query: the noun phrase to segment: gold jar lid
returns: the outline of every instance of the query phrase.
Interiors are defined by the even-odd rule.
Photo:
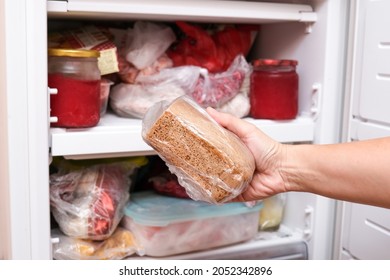
[[[100,52],[95,50],[87,50],[69,49],[53,48],[49,48],[48,51],[48,55],[51,56],[71,57],[90,58],[94,57],[96,58],[100,56]]]

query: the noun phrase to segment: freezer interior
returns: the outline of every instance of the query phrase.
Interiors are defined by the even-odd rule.
[[[125,27],[139,20],[174,24],[176,20],[205,24],[253,24],[258,26],[258,32],[247,58],[248,61],[259,58],[293,59],[298,61],[297,70],[299,77],[299,106],[298,115],[295,119],[286,121],[277,121],[245,117],[246,120],[255,124],[276,140],[290,144],[313,143],[331,143],[338,142],[340,138],[339,124],[342,117],[344,58],[345,38],[347,14],[347,2],[338,1],[164,1],[163,5],[157,1],[150,0],[137,3],[130,1],[89,1],[70,0],[66,1],[48,1],[33,8],[26,4],[32,15],[28,20],[39,18],[44,15],[47,20],[47,32],[73,28],[87,24],[102,24],[115,27]],[[236,259],[329,259],[332,253],[334,208],[335,202],[326,198],[306,193],[288,193],[282,222],[278,230],[267,232],[258,232],[252,240],[234,245],[203,251],[172,256],[168,258],[197,259],[215,259],[219,258]],[[68,160],[76,160],[152,156],[156,154],[140,137],[141,123],[139,119],[121,118],[109,111],[102,118],[96,127],[84,129],[49,128],[47,143],[48,149],[48,165],[56,158],[62,157]],[[49,219],[47,211],[49,205],[39,205],[35,202],[29,206],[34,208],[30,217],[33,228],[27,233],[19,233],[30,249],[24,254],[20,248],[20,254],[34,258],[38,256],[51,257],[51,248],[58,240],[54,238],[46,239],[47,234],[54,225]],[[40,64],[40,71],[30,71],[40,78],[37,87],[44,89],[47,85],[46,57],[47,33],[39,36],[39,41],[44,50],[35,50],[45,63]],[[32,192],[48,197],[49,187],[49,167],[42,165],[42,161],[38,160],[44,184],[30,186]],[[40,97],[40,108],[48,106],[48,97]],[[47,119],[50,113],[39,110],[39,114]],[[39,127],[42,133],[51,124],[47,123]],[[47,4],[47,11],[42,11],[43,4]],[[32,240],[26,237],[31,234],[35,237]]]
[[[125,13],[118,13],[113,7],[114,13],[99,11],[81,13],[77,12],[63,15],[59,12],[49,13],[48,30],[83,24],[100,20],[103,24],[126,25],[138,20],[149,20],[167,23],[177,20],[186,20],[190,22],[211,23],[253,23],[259,25],[259,30],[247,60],[259,58],[283,58],[294,59],[298,61],[297,71],[299,75],[299,114],[297,119],[287,123],[259,120],[259,127],[270,125],[270,134],[284,142],[292,143],[313,142],[335,142],[339,133],[332,128],[327,134],[326,125],[322,125],[321,115],[327,115],[327,125],[340,119],[340,103],[330,109],[320,103],[333,99],[338,100],[342,97],[340,91],[330,92],[324,92],[324,87],[339,86],[340,81],[335,80],[333,85],[325,79],[329,67],[335,67],[330,64],[331,49],[329,50],[330,39],[328,33],[331,27],[325,18],[330,17],[329,12],[332,8],[332,4],[325,1],[316,1],[310,4],[314,12],[307,12],[307,22],[278,20],[248,19],[244,15],[232,18],[214,15],[215,22],[212,15],[205,16],[201,14],[197,16],[189,15],[165,15],[163,11],[157,15],[147,11],[129,16]],[[325,206],[334,202],[308,194],[296,193],[290,193],[288,196],[283,223],[286,232],[275,232],[276,239],[281,241],[290,239],[292,244],[299,244],[295,247],[308,248],[308,254],[314,256],[313,245],[316,239],[325,239],[328,244],[322,254],[330,254],[331,231],[332,225],[326,217],[332,213],[321,213],[321,207],[325,207],[325,212],[330,211]],[[266,250],[267,242],[276,242],[270,237],[259,236],[258,245]],[[69,158],[81,158],[89,156],[81,153],[64,155]],[[115,126],[116,116],[109,115],[102,120],[110,118],[108,126]],[[343,34],[341,29],[336,34],[332,34],[332,39],[341,41]],[[227,2],[226,13],[236,5],[248,3]],[[134,151],[134,155],[154,153],[148,149],[144,151]],[[286,125],[286,130],[279,132],[277,127]],[[59,129],[52,129],[54,140]],[[100,155],[104,158],[113,154],[108,152]],[[126,154],[132,155],[132,151],[122,151]],[[90,155],[98,158],[99,153]],[[297,123],[297,129],[294,128],[294,122]],[[332,112],[321,112],[326,109]],[[301,12],[303,18],[306,12]],[[55,148],[53,142],[52,153]],[[123,155],[119,151],[117,155]],[[299,124],[303,133],[300,132]],[[306,130],[311,130],[307,134]]]

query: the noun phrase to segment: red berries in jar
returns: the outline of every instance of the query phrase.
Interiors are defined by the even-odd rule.
[[[89,50],[61,49],[49,49],[48,54],[48,87],[57,89],[58,93],[54,95],[50,95],[50,115],[57,118],[59,120],[50,126],[72,128],[78,128],[91,127],[97,125],[100,119],[100,85],[101,77],[97,59],[100,55],[99,51]]]
[[[297,61],[295,60],[258,59],[253,61],[253,71],[251,76],[250,91],[250,116],[257,119],[265,119],[282,120],[293,119],[297,116],[298,110],[298,87],[299,81],[296,69]]]

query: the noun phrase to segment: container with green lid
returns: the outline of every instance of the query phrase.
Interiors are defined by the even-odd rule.
[[[125,209],[125,216],[122,221],[123,226],[131,230],[137,239],[145,249],[145,254],[151,256],[165,256],[208,249],[244,241],[253,238],[257,232],[259,216],[259,212],[262,207],[262,202],[252,207],[248,207],[243,203],[236,202],[219,205],[210,204],[205,202],[159,195],[153,192],[140,192],[131,194],[130,199]]]

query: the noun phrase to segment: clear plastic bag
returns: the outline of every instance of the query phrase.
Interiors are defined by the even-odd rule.
[[[285,208],[287,193],[281,193],[268,198],[263,199],[263,207],[260,211],[259,222],[259,230],[263,231],[266,230],[277,230],[279,227],[282,221],[284,213],[284,206]]]
[[[123,117],[130,117],[143,118],[147,110],[156,103],[165,100],[170,102],[182,95],[192,92],[200,76],[201,68],[192,66],[185,66],[181,67],[169,68],[164,69],[157,73],[152,75],[147,75],[140,73],[137,77],[134,84],[121,83],[113,87],[110,94],[110,106],[114,112]]]
[[[246,75],[246,76],[237,95],[227,102],[219,107],[218,110],[221,112],[228,113],[235,116],[239,118],[247,117],[250,111],[250,101],[249,97],[250,85],[250,75],[252,71]]]
[[[132,232],[121,227],[118,227],[112,235],[108,239],[101,241],[95,241],[73,238],[65,235],[58,229],[52,230],[51,237],[58,240],[58,242],[54,242],[52,247],[53,253],[53,258],[57,260],[118,260],[135,254],[143,256],[144,252],[143,248],[138,243],[132,233]]]
[[[69,236],[77,238],[95,240],[103,240],[109,237],[116,228],[124,214],[124,207],[129,197],[130,180],[129,176],[130,170],[119,164],[102,164],[67,172],[58,172],[50,176],[50,200],[52,213],[62,232]]]
[[[228,201],[240,194],[247,186],[252,178],[255,166],[253,155],[237,136],[221,126],[210,117],[204,109],[188,96],[182,96],[171,102],[161,102],[155,105],[148,110],[143,120],[142,136],[146,143],[153,147],[168,166],[170,171],[178,177],[180,185],[184,187],[189,196],[195,200],[201,200],[216,204]]]
[[[203,75],[200,78],[197,85],[191,95],[195,99],[197,103],[204,107],[210,106],[216,108],[220,107],[238,94],[245,79],[251,72],[251,67],[243,56],[239,55],[234,60],[230,66],[226,71],[218,73],[214,73]]]

